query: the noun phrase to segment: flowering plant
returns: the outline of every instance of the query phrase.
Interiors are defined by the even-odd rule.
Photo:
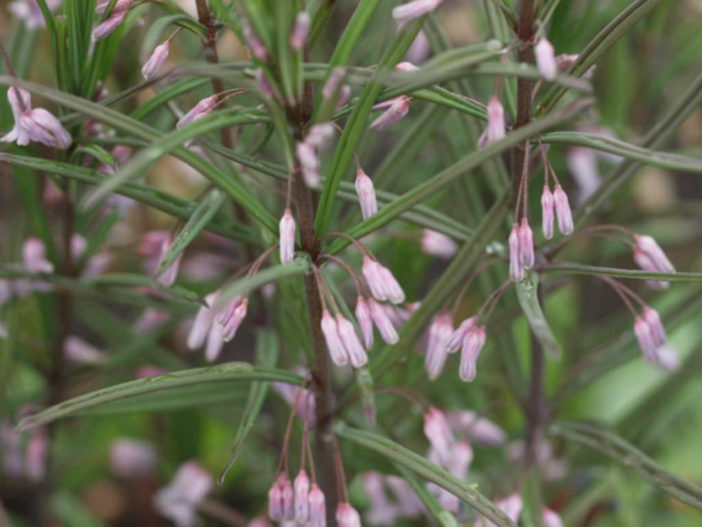
[[[0,461],[0,523],[51,525],[192,525],[479,525],[552,527],[570,525],[693,525],[702,505],[699,444],[677,421],[700,424],[696,384],[700,363],[699,217],[691,217],[699,189],[682,192],[687,177],[702,174],[702,161],[690,142],[702,97],[702,78],[677,30],[696,7],[693,1],[621,0],[605,3],[571,0],[401,1],[358,0],[12,0],[0,26],[3,98],[0,116],[0,169],[4,204],[0,297]],[[647,47],[646,58],[633,56],[632,46]]]

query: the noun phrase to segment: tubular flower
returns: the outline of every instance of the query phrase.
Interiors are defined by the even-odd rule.
[[[145,79],[149,79],[155,76],[161,69],[169,55],[170,41],[167,40],[156,47],[143,66],[141,70],[142,75]]]
[[[407,96],[401,95],[374,107],[374,109],[383,108],[387,108],[381,115],[372,122],[370,126],[372,130],[380,131],[384,130],[391,126],[403,118],[408,112],[411,99]]]
[[[475,379],[477,370],[476,366],[478,357],[484,346],[486,339],[486,333],[485,326],[475,326],[468,330],[464,338],[461,353],[461,358],[459,372],[460,378],[464,381],[470,382]]]
[[[363,219],[367,219],[377,212],[378,208],[374,186],[371,179],[363,170],[358,168],[355,182],[355,186],[358,197]]]
[[[280,252],[280,258],[282,263],[292,263],[294,256],[295,240],[296,224],[290,208],[286,208],[284,214],[279,222]]]
[[[430,380],[434,380],[439,377],[443,369],[448,353],[448,344],[453,332],[452,316],[449,311],[445,311],[436,315],[429,329],[429,335],[425,360],[425,367]]]
[[[336,365],[341,366],[348,364],[349,358],[345,347],[339,334],[337,322],[331,314],[326,310],[324,309],[321,320],[321,327],[331,359]]]
[[[488,123],[486,128],[478,141],[478,146],[481,148],[504,138],[506,132],[503,107],[497,97],[493,96],[488,103],[487,108]]]
[[[676,273],[675,268],[657,242],[651,236],[634,234],[635,245],[633,249],[635,263],[642,269],[647,271],[665,273]],[[654,281],[650,280],[646,282],[648,286],[654,289],[666,289],[669,285],[669,281]]]
[[[553,45],[545,38],[543,36],[534,47],[534,51],[537,67],[540,73],[545,79],[550,81],[555,79],[557,72],[557,64]]]
[[[544,185],[544,186],[541,198],[542,216],[542,226],[543,234],[546,239],[551,239],[554,234],[554,222],[555,218],[554,211],[554,195],[551,191],[548,185]]]
[[[72,137],[56,117],[48,111],[42,108],[31,108],[31,100],[29,92],[21,88],[17,88],[13,86],[8,89],[7,95],[15,122],[14,127],[0,139],[3,142],[15,142],[21,146],[27,145],[30,141],[37,142],[59,149],[67,149],[72,143]]]

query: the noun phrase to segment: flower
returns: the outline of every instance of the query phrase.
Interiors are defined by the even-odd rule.
[[[490,420],[478,416],[475,412],[468,410],[463,410],[459,411],[450,411],[446,413],[447,419],[450,425],[457,433],[465,436],[473,442],[491,446],[503,444],[507,438],[505,431]]]
[[[430,380],[436,380],[440,375],[443,369],[448,353],[448,344],[453,334],[453,323],[450,311],[443,311],[435,316],[429,328],[428,334],[429,336],[427,346],[425,361],[425,368]]]
[[[361,521],[359,513],[347,502],[341,502],[337,505],[336,516],[338,527],[361,527]]]
[[[297,522],[302,523],[306,522],[309,517],[309,503],[310,481],[304,469],[301,469],[295,479],[293,484],[294,496],[294,518]]]
[[[326,515],[325,498],[324,494],[316,484],[313,484],[309,494],[309,527],[326,527]]]
[[[92,41],[98,41],[104,39],[117,29],[122,24],[128,13],[130,7],[133,0],[117,0],[111,13],[105,20],[93,29],[92,36]],[[103,14],[109,5],[109,1],[100,1],[97,6],[97,10],[98,14]]]
[[[367,355],[357,335],[354,327],[352,323],[341,315],[339,313],[336,317],[338,334],[343,344],[351,364],[355,368],[359,368],[365,365],[368,361]]]
[[[305,11],[301,11],[296,17],[290,36],[290,46],[293,51],[297,52],[303,49],[307,42],[310,28],[310,15]]]
[[[363,344],[366,350],[370,350],[373,346],[374,342],[373,329],[373,323],[368,303],[360,294],[357,298],[355,310],[355,315],[360,328]]]
[[[405,301],[405,295],[402,289],[390,270],[368,256],[364,256],[362,268],[362,272],[374,297],[378,300],[383,301],[387,300],[394,304],[399,304]]]
[[[5,142],[15,142],[21,146],[27,145],[30,141],[42,143],[58,149],[67,149],[72,143],[72,138],[68,132],[54,115],[42,108],[31,108],[31,100],[29,92],[21,88],[9,87],[7,94],[8,100],[10,104],[15,123],[11,131],[2,137],[0,141]]]
[[[519,493],[516,492],[511,495],[501,500],[495,501],[495,505],[505,513],[513,522],[517,522],[521,514],[523,507],[523,501]],[[475,524],[475,527],[496,527],[493,523],[487,520],[486,520],[484,524],[482,518],[478,518]]]
[[[567,195],[560,185],[556,183],[553,195],[556,217],[557,217],[559,229],[562,233],[567,235],[572,233],[574,228],[572,214]]]
[[[358,168],[355,182],[355,186],[358,197],[363,219],[367,219],[377,212],[378,208],[374,186],[371,179],[363,170]]]
[[[292,263],[294,256],[295,242],[296,224],[290,208],[286,208],[284,213],[279,223],[280,253],[280,258],[282,263]]]
[[[164,259],[173,245],[174,239],[172,235],[168,234],[163,240],[161,244],[156,271],[156,280],[162,285],[168,287],[172,286],[177,276],[183,255],[182,250],[169,266],[161,270]]]
[[[430,406],[428,410],[424,415],[424,422],[423,431],[425,436],[429,442],[431,447],[436,453],[441,462],[448,465],[450,458],[452,448],[455,441],[454,437],[448,422],[444,413],[435,407]]]
[[[54,269],[53,264],[46,259],[46,249],[43,241],[38,238],[30,237],[24,242],[22,247],[23,265],[25,270],[31,273],[52,273]]]
[[[382,114],[371,123],[370,128],[380,132],[391,126],[403,118],[409,112],[410,97],[404,95],[399,96],[374,106],[373,109],[387,108]]]
[[[72,362],[81,364],[92,365],[103,363],[108,359],[107,355],[101,350],[90,344],[86,341],[76,336],[69,336],[64,340],[63,350],[64,356]]]
[[[38,0],[15,0],[9,4],[8,8],[16,17],[24,22],[28,31],[45,27],[45,21]],[[64,0],[46,0],[46,4],[50,12],[55,12],[62,4]]]
[[[218,101],[218,95],[212,95],[201,100],[183,116],[179,119],[176,125],[176,129],[180,129],[191,123],[208,115],[214,110]]]
[[[267,62],[268,58],[267,50],[264,43],[259,38],[248,23],[244,23],[243,26],[244,37],[248,44],[252,55],[263,62]]]
[[[422,229],[421,246],[423,252],[443,258],[448,259],[452,257],[457,251],[457,244],[449,237],[436,231],[429,229]]]
[[[368,300],[368,304],[372,320],[384,341],[388,344],[394,344],[398,342],[399,336],[391,320],[381,304],[379,304],[376,300],[372,298]]]
[[[441,4],[443,0],[413,0],[411,1],[393,8],[392,15],[400,28],[410,21],[425,15],[434,10]]]
[[[467,332],[464,338],[461,351],[461,357],[459,371],[459,375],[462,380],[470,382],[475,379],[476,373],[476,365],[478,357],[484,346],[486,339],[486,333],[485,326],[473,326]]]
[[[505,129],[504,110],[498,98],[494,96],[492,96],[487,106],[487,111],[488,123],[486,128],[478,140],[478,146],[481,148],[504,138],[506,132]]]
[[[337,322],[326,308],[323,312],[321,320],[321,329],[331,358],[334,363],[339,366],[343,366],[347,364],[349,359],[346,349],[339,334]]]
[[[537,67],[541,75],[547,80],[551,81],[555,79],[557,72],[557,65],[553,46],[545,37],[541,37],[534,47],[534,51]]]
[[[534,248],[533,234],[527,218],[523,217],[520,224],[518,233],[519,243],[519,259],[521,264],[524,269],[529,269],[533,267],[535,259]]]
[[[143,66],[141,70],[142,76],[146,79],[150,79],[156,75],[162,67],[169,54],[170,41],[167,40],[156,47]]]
[[[541,198],[542,216],[542,229],[545,239],[551,239],[554,234],[554,222],[555,218],[554,211],[554,196],[547,183],[544,187]]]
[[[170,519],[179,527],[189,527],[195,523],[197,506],[201,503],[213,486],[213,477],[207,472],[195,461],[188,461],[179,468],[170,484],[157,492],[154,499],[156,508],[160,514]]]
[[[511,232],[508,239],[509,250],[510,276],[511,280],[516,282],[521,281],[524,277],[524,268],[522,263],[520,254],[519,231],[519,225],[515,222],[513,224]]]
[[[651,236],[634,234],[634,238],[635,244],[633,250],[635,263],[644,270],[653,272],[666,273],[676,273],[675,268],[657,242]],[[655,281],[649,280],[646,285],[654,289],[666,289],[669,285],[669,281]]]

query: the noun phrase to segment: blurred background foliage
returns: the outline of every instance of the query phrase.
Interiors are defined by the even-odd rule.
[[[684,364],[676,373],[659,372],[641,359],[630,331],[631,320],[612,291],[591,277],[580,276],[568,281],[557,275],[546,277],[546,288],[553,288],[544,309],[564,352],[561,360],[547,362],[547,386],[562,419],[594,420],[608,425],[675,474],[702,484],[702,364],[701,333],[702,301],[699,284],[674,283],[667,291],[653,295],[637,282],[632,286],[663,313],[671,340]],[[225,466],[248,392],[248,385],[218,383],[119,401],[56,425],[50,454],[55,476],[51,509],[66,527],[162,525],[148,499],[186,460],[197,459],[215,475]],[[579,126],[603,125],[624,141],[636,142],[679,97],[702,67],[702,4],[697,0],[664,0],[599,60],[593,78],[597,108],[580,119]],[[594,452],[557,438],[553,442],[554,458],[566,468],[543,488],[545,502],[561,513],[566,525],[692,527],[702,525],[702,513],[667,496],[629,470]],[[191,306],[168,305],[174,316],[160,328],[141,335],[133,327],[148,305],[137,295],[122,303],[108,290],[75,295],[73,332],[110,354],[101,367],[69,365],[65,397],[132,379],[140,366],[150,365],[172,370],[206,364],[201,353],[186,351],[184,343]],[[505,370],[506,359],[518,370],[527,371],[531,340],[525,320],[515,311],[516,296],[509,291],[495,316],[476,381],[467,385],[458,379],[454,357],[439,382],[428,382],[419,352],[384,375],[382,385],[413,386],[441,409],[471,409],[502,425],[513,444],[521,439],[524,423]],[[620,223],[655,236],[680,270],[702,271],[702,185],[699,175],[644,167],[621,189],[597,218],[603,223]],[[475,147],[466,142],[462,116],[415,100],[407,118],[384,134],[367,134],[358,153],[366,171],[385,181],[378,187],[402,194]],[[14,328],[11,339],[0,339],[0,408],[5,419],[15,423],[21,408],[47,401],[47,386],[58,329],[56,295],[37,293],[2,309],[3,323]],[[271,391],[241,458],[212,497],[250,518],[262,512],[273,475],[289,408]],[[40,200],[50,176],[0,162],[0,253],[3,263],[19,261],[21,242],[30,235],[52,238],[61,211]],[[396,275],[412,300],[420,300],[447,264],[419,251],[419,230],[398,221],[370,242]],[[121,35],[112,40],[114,56],[105,85],[111,95],[141,83],[140,66],[160,38],[162,10],[146,4],[135,9]],[[631,2],[627,0],[560,0],[547,29],[557,53],[579,53],[592,37]],[[281,349],[280,368],[300,365],[298,304],[268,300],[258,319],[250,319],[223,352],[222,360],[253,360],[258,334],[273,322],[278,329],[274,337]],[[11,52],[19,76],[40,84],[57,86],[48,31],[27,30],[9,14],[5,0],[0,5],[0,35]],[[209,292],[248,259],[241,247],[205,234],[191,247],[180,283],[201,295]],[[137,203],[120,223],[109,229],[105,242],[114,255],[110,272],[143,273],[137,246],[144,231],[173,228],[174,218]],[[453,47],[487,40],[493,34],[482,1],[446,0],[429,24],[444,31]],[[490,498],[508,494],[522,475],[508,448],[477,447],[468,479]],[[109,471],[109,445],[121,436],[142,439],[158,446],[157,471],[135,482],[120,480]],[[472,187],[461,180],[427,202],[469,228],[478,225],[492,191],[482,175]],[[394,439],[415,451],[425,450],[420,413],[392,395],[376,395],[378,420]],[[193,200],[207,187],[203,177],[173,157],[164,157],[143,176],[147,184]],[[394,34],[390,13],[396,2],[382,2],[352,53],[350,64],[367,67],[376,64]],[[0,499],[15,526],[36,525],[35,502],[44,489],[2,475],[0,481]],[[354,504],[368,503],[357,476],[362,470],[397,471],[386,458],[350,444],[342,445]],[[628,251],[603,240],[583,240],[567,249],[568,260],[615,267],[631,267]],[[339,0],[310,56],[310,62],[326,62],[357,2]],[[663,150],[702,156],[702,109],[697,108],[668,141]],[[278,145],[257,130],[242,134],[239,144],[264,159],[281,161]],[[169,64],[203,57],[200,40],[185,30],[173,43]],[[426,139],[408,156],[383,164],[395,144],[417,127],[425,126]],[[231,31],[224,29],[218,44],[221,62],[246,60],[246,51]],[[564,145],[552,145],[548,155],[568,190],[572,190]],[[217,272],[204,280],[187,270],[187,261],[209,254]],[[143,120],[161,131],[172,130],[177,117],[161,108]],[[156,94],[150,88],[114,106],[131,115]],[[493,89],[492,77],[470,78],[475,98],[485,102]],[[461,315],[473,313],[484,297],[484,290],[466,295]],[[205,83],[181,99],[185,109],[211,92]],[[336,222],[358,218],[354,203],[337,206]],[[89,239],[102,229],[92,218],[86,218],[76,226]],[[13,120],[4,96],[0,102],[0,130],[10,129]],[[301,290],[293,277],[277,285],[295,297]],[[42,147],[4,147],[2,151],[47,154]],[[334,280],[346,295],[353,288],[341,273]],[[605,175],[614,169],[616,161],[600,159],[600,170]],[[595,362],[601,365],[592,378],[577,376]],[[336,372],[339,387],[353,382],[345,372]],[[536,211],[540,182],[537,176],[531,193]],[[280,199],[277,190],[262,198],[271,204]],[[260,178],[251,178],[256,191],[266,192]],[[204,514],[204,525],[220,525],[219,520]],[[194,2],[181,0],[183,7],[194,13]],[[35,95],[35,105],[52,106]],[[426,518],[401,525],[425,525]]]

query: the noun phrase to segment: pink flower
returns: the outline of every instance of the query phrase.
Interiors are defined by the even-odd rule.
[[[368,361],[367,355],[356,333],[354,325],[348,320],[339,314],[336,317],[338,334],[343,344],[350,362],[354,368],[359,368],[365,365]]]
[[[268,515],[271,520],[275,522],[284,520],[283,503],[283,485],[280,479],[283,475],[282,473],[279,478],[277,478],[268,492]]]
[[[189,124],[210,114],[214,109],[218,101],[218,95],[212,95],[201,100],[181,118],[177,121],[176,128],[181,129]]]
[[[468,410],[447,412],[447,419],[452,428],[459,434],[463,435],[473,442],[492,446],[504,444],[507,438],[505,431],[490,420],[478,416],[475,412]]]
[[[334,67],[330,73],[326,81],[322,90],[322,97],[326,100],[330,100],[335,94],[339,92],[343,80],[345,75],[344,69],[340,67]]]
[[[423,431],[432,448],[437,454],[442,464],[448,465],[451,455],[451,451],[455,442],[451,429],[444,413],[431,405],[424,415],[424,424]]]
[[[233,300],[234,305],[230,315],[224,322],[220,322],[222,329],[222,342],[230,342],[234,337],[240,326],[247,314],[248,304],[248,298],[244,297],[238,297]],[[211,357],[206,354],[207,360],[214,361],[219,353]]]
[[[374,186],[371,179],[363,170],[358,168],[355,182],[355,186],[361,208],[363,219],[367,219],[377,212],[378,208]]]
[[[133,331],[138,334],[143,334],[148,333],[154,330],[158,327],[162,325],[171,318],[171,314],[166,311],[159,310],[155,308],[148,308],[134,324]]]
[[[308,187],[314,188],[319,187],[320,183],[319,168],[319,158],[315,148],[307,142],[299,142],[296,146],[296,156],[300,165],[304,181]]]
[[[189,527],[195,523],[197,507],[210,491],[213,485],[213,477],[207,472],[195,461],[189,461],[179,468],[170,484],[157,492],[154,499],[156,508],[160,514],[170,519],[179,527]]]
[[[116,30],[124,21],[128,13],[128,10],[131,0],[124,0],[122,1],[118,1],[109,17],[93,29],[92,36],[92,41],[99,41],[104,39]]]
[[[164,238],[161,245],[158,259],[156,280],[162,285],[168,287],[172,286],[177,276],[182,258],[184,252],[181,252],[175,260],[165,269],[159,271],[163,260],[173,244],[174,240],[173,236],[169,234],[168,236]]]
[[[295,242],[296,224],[290,208],[286,208],[284,214],[279,222],[280,254],[280,259],[282,263],[292,263],[294,256]]]
[[[361,521],[360,516],[356,510],[347,502],[342,502],[337,505],[336,516],[338,527],[361,527]]]
[[[529,269],[533,267],[535,259],[534,248],[533,234],[527,218],[523,216],[519,229],[519,256],[520,262],[524,269]]]
[[[381,305],[372,298],[367,301],[371,316],[371,317],[381,336],[386,343],[391,344],[396,344],[399,340],[399,336],[389,317]]]
[[[268,58],[267,50],[264,43],[259,38],[248,23],[244,23],[243,28],[244,36],[250,49],[252,55],[263,62],[267,62]]]
[[[485,130],[478,140],[478,146],[481,148],[504,138],[506,132],[505,129],[504,110],[498,98],[494,96],[492,96],[487,106],[487,111],[488,123]]]
[[[674,267],[662,249],[651,236],[634,234],[635,245],[633,250],[634,254],[634,260],[639,267],[647,271],[663,273],[675,273],[676,271]],[[669,285],[669,281],[647,281],[648,286],[655,289],[666,289]]]
[[[454,353],[460,349],[467,332],[473,327],[474,327],[477,321],[477,317],[473,316],[461,322],[459,326],[452,334],[447,343],[447,353]]]
[[[407,59],[414,64],[421,64],[429,55],[431,50],[429,41],[424,31],[420,30],[407,52]]]
[[[402,289],[390,270],[383,266],[378,262],[365,255],[363,262],[362,271],[365,278],[374,297],[381,301],[387,300],[395,304],[399,304],[405,301],[405,295]]]
[[[54,269],[53,264],[46,259],[46,250],[43,241],[38,238],[33,237],[27,239],[23,244],[22,248],[23,262],[24,269],[31,273],[52,273]]]
[[[581,204],[589,198],[599,187],[601,183],[601,179],[598,168],[596,154],[592,150],[581,147],[569,147],[567,150],[566,160],[570,171],[579,187],[576,203]]]
[[[197,313],[187,338],[186,344],[189,349],[197,349],[203,345],[211,328],[217,314],[214,305],[219,297],[219,292],[215,292],[205,297],[206,306],[201,306]]]
[[[448,259],[452,257],[457,251],[457,246],[451,238],[439,232],[429,229],[422,229],[421,247],[423,252],[443,258]]]
[[[534,50],[537,67],[541,75],[547,80],[551,81],[555,79],[557,72],[557,65],[553,45],[543,36],[534,47]]]
[[[370,510],[365,515],[368,522],[373,525],[384,525],[389,526],[394,524],[398,515],[398,509],[393,503],[389,501],[384,489],[383,478],[380,473],[373,471],[368,471],[363,474],[362,479],[364,490],[371,504]]]
[[[31,98],[29,92],[21,88],[9,87],[7,95],[15,123],[13,129],[1,138],[0,141],[7,142],[15,142],[22,147],[32,141],[42,143],[55,148],[62,149],[68,148],[72,142],[72,138],[54,115],[42,108],[31,109]]]
[[[293,490],[294,488],[294,519],[299,523],[305,523],[309,518],[309,503],[310,481],[304,469],[301,469],[294,481]]]
[[[327,346],[331,358],[334,363],[339,366],[343,366],[347,364],[349,359],[346,349],[339,334],[337,322],[327,310],[324,309],[321,320],[321,327]]]
[[[291,49],[295,52],[297,52],[303,49],[307,42],[310,28],[310,15],[305,11],[301,11],[296,17],[289,41]]]
[[[49,441],[45,428],[40,428],[32,431],[29,441],[27,445],[26,454],[25,466],[27,477],[34,481],[40,481],[44,479],[46,472],[47,457],[49,446]]]
[[[409,2],[398,6],[393,9],[392,15],[400,28],[410,21],[425,15],[434,10],[441,4],[443,0],[413,0]]]
[[[294,520],[295,515],[294,506],[294,490],[287,473],[282,473],[279,478],[282,486],[281,488],[282,492],[281,498],[282,502],[282,519],[286,521]]]
[[[309,494],[309,527],[326,527],[326,516],[325,497],[323,493],[316,484],[313,484]]]
[[[380,104],[388,108],[377,118],[371,123],[370,128],[380,132],[391,126],[403,118],[408,112],[411,99],[407,95],[402,95]],[[374,108],[378,108],[377,104]]]
[[[548,508],[544,507],[542,509],[542,516],[544,527],[563,527],[563,522],[559,515],[554,511]]]
[[[157,459],[157,453],[153,445],[147,442],[124,438],[113,441],[110,445],[109,455],[111,472],[120,477],[127,478],[140,477],[153,472]]]
[[[485,326],[476,326],[469,329],[464,338],[461,353],[461,358],[459,370],[459,374],[461,379],[468,382],[473,381],[476,375],[476,365],[478,357],[484,346],[486,339],[486,333]]]
[[[428,339],[425,361],[425,367],[430,380],[436,380],[440,375],[443,369],[448,353],[448,344],[453,333],[453,325],[451,313],[447,311],[443,311],[435,316],[429,328]]]
[[[28,31],[45,27],[45,22],[38,0],[15,0],[9,4],[8,9],[16,17],[24,22]],[[47,6],[52,13],[56,11],[62,4],[64,0],[46,0]]]
[[[554,196],[549,187],[547,183],[544,187],[541,198],[542,216],[542,228],[545,239],[551,239],[554,234],[554,222],[555,218],[554,211]]]
[[[373,329],[373,323],[369,307],[367,302],[360,294],[357,298],[355,310],[355,315],[360,328],[363,344],[366,350],[370,350],[373,346],[374,342]]]
[[[399,511],[402,516],[409,518],[416,517],[424,511],[424,506],[405,479],[395,476],[390,475],[385,477],[385,481],[399,503]]]
[[[314,395],[310,390],[285,383],[273,383],[273,388],[291,407],[296,403],[295,409],[299,416],[306,422],[308,426],[313,426],[316,421],[316,405]]]
[[[572,233],[574,228],[572,214],[567,195],[560,185],[556,183],[553,196],[556,216],[558,220],[559,229],[562,233],[567,235]]]
[[[519,231],[520,231],[519,225],[515,222],[513,225],[508,241],[509,249],[510,275],[511,280],[516,282],[521,281],[524,277],[524,268],[521,260],[520,249]]]
[[[266,98],[272,99],[275,95],[274,89],[262,68],[258,68],[254,74],[257,85],[262,95]]]
[[[161,69],[169,54],[170,41],[167,40],[156,47],[143,66],[141,70],[142,75],[145,79],[149,79],[155,76]]]
[[[517,522],[521,514],[523,507],[523,501],[519,493],[516,492],[506,498],[496,501],[495,505],[503,511],[513,522]],[[476,522],[475,527],[496,527],[493,523],[487,520],[486,519],[484,524],[482,518],[479,518]]]

